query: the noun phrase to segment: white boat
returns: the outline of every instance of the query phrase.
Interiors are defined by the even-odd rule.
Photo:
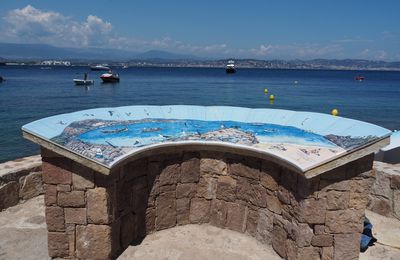
[[[94,84],[94,80],[90,80],[78,79],[73,79],[74,83],[77,85],[90,85]]]
[[[236,71],[235,67],[234,62],[233,60],[229,60],[227,65],[226,66],[226,73],[231,74],[236,72]]]
[[[120,80],[119,74],[117,73],[115,73],[111,71],[107,72],[109,73],[105,73],[100,76],[101,80],[102,78],[103,83],[112,83],[119,82]]]
[[[108,64],[103,64],[99,65],[92,66],[89,68],[93,71],[108,71],[111,69],[106,65]]]

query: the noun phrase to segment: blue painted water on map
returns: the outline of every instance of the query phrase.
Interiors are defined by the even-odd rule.
[[[183,140],[189,136],[198,136],[222,129],[236,129],[250,134],[256,137],[260,142],[275,142],[276,139],[284,140],[288,143],[303,145],[315,145],[333,148],[337,146],[326,139],[322,136],[293,127],[270,124],[258,124],[229,121],[214,121],[192,120],[156,120],[141,122],[130,124],[120,124],[96,129],[82,134],[77,137],[79,140],[93,144],[113,145],[118,147],[122,146],[139,147],[146,145],[168,141],[173,139]],[[241,137],[236,135],[232,135],[220,137],[219,141],[227,141],[233,143],[237,143]],[[199,137],[194,140],[201,140]]]
[[[400,129],[400,72],[354,71],[282,70],[248,69],[238,68],[237,74],[227,75],[223,69],[201,68],[114,68],[121,76],[120,84],[100,84],[100,72],[90,72],[87,67],[54,67],[48,70],[43,70],[38,66],[1,66],[0,73],[7,81],[0,83],[0,162],[40,152],[38,146],[22,138],[21,126],[35,120],[54,115],[98,107],[112,107],[134,105],[165,105],[176,104],[199,105],[223,105],[256,108],[273,108],[328,113],[334,108],[338,108],[340,116],[366,121],[392,130]],[[84,72],[89,72],[89,77],[95,80],[94,86],[86,87],[74,86],[72,78],[82,78]],[[272,105],[264,92],[265,87],[276,97]],[[353,78],[361,73],[366,81],[358,82]]]

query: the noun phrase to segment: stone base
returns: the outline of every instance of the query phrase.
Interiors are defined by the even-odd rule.
[[[49,253],[51,257],[93,259],[108,259],[117,257],[132,243],[140,242],[147,234],[179,225],[206,223],[244,233],[266,244],[270,244],[279,255],[286,259],[357,259],[359,254],[359,242],[366,204],[364,199],[371,185],[370,171],[372,167],[373,154],[310,179],[307,179],[270,161],[224,153],[207,151],[163,153],[139,159],[116,168],[110,175],[105,176],[70,160],[45,150],[42,154],[43,160],[43,177],[46,193],[46,217],[49,234]]]

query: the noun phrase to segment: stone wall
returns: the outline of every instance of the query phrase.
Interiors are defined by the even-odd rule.
[[[23,201],[39,195],[43,193],[41,166],[41,157],[36,155],[15,160],[0,164],[0,211],[17,204],[21,201]]]
[[[372,184],[371,172],[373,155],[368,156],[320,175],[311,179],[307,179],[277,164],[260,159],[218,152],[202,151],[192,152],[176,151],[172,153],[164,152],[136,160],[114,169],[108,177],[55,154],[43,149],[43,180],[45,184],[46,219],[48,228],[48,243],[50,256],[64,258],[97,259],[109,259],[117,256],[130,245],[141,241],[146,234],[178,225],[207,223],[222,228],[226,228],[252,236],[264,243],[270,244],[279,255],[286,259],[358,259],[360,235],[363,227],[363,218],[368,199],[367,194]]]
[[[374,184],[373,185],[369,196],[369,200],[368,209],[382,215],[390,217],[394,217],[400,220],[400,164],[394,165],[376,161],[374,163],[374,173],[372,176]]]

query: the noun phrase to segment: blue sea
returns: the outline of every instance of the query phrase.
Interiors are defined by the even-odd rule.
[[[89,67],[53,67],[49,69],[42,69],[38,66],[1,66],[0,75],[6,79],[0,86],[0,162],[39,153],[39,147],[22,138],[21,126],[32,121],[53,115],[91,108],[133,105],[161,105],[176,104],[199,105],[225,105],[258,108],[274,108],[329,113],[334,108],[338,109],[340,116],[366,121],[394,130],[400,129],[400,72],[356,71],[294,70],[239,69],[236,74],[226,74],[224,69],[210,68],[115,68],[119,73],[122,80],[118,84],[102,84],[99,77],[102,72],[90,72],[88,77],[95,80],[95,84],[89,87],[75,86],[72,81],[73,78],[82,78],[84,72],[89,72]],[[354,77],[361,74],[366,78],[363,82],[354,81]],[[271,93],[276,97],[272,104],[268,98]],[[268,94],[264,95],[264,89],[268,89]]]

